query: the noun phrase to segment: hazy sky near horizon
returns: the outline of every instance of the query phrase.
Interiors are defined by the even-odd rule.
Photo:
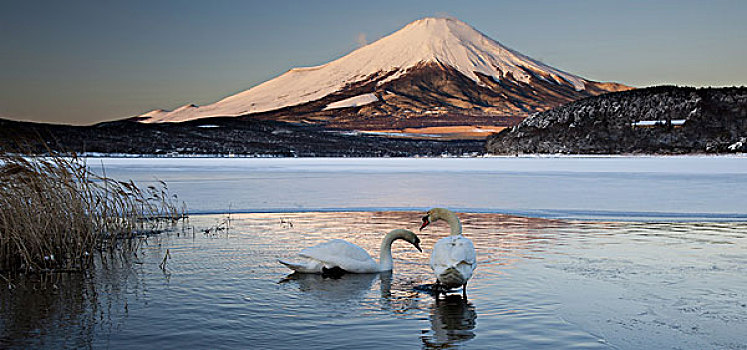
[[[294,67],[319,65],[343,56],[366,42],[370,43],[397,30],[416,19],[429,16],[450,16],[465,22],[508,47],[560,69],[593,80],[618,82],[639,87],[663,84],[702,86],[747,85],[747,1],[733,0],[690,1],[606,1],[602,0],[530,1],[352,1],[187,1],[25,1],[1,1],[0,6],[0,118],[61,123],[86,124],[132,116],[157,108],[172,109],[187,103],[207,104],[259,84]]]

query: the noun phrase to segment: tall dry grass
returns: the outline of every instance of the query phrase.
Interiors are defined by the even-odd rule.
[[[0,154],[0,271],[10,272],[69,271],[81,271],[92,265],[94,253],[113,250],[125,247],[140,234],[158,231],[184,217],[185,213],[184,207],[179,207],[177,196],[169,194],[166,183],[141,189],[133,182],[122,182],[93,173],[83,160],[74,156],[68,157],[54,156],[40,157],[9,153]]]

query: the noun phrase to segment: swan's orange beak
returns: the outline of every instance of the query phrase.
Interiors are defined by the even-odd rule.
[[[430,223],[428,216],[429,215],[427,215],[422,218],[422,224],[420,228],[420,231],[422,231],[425,227],[429,225]]]

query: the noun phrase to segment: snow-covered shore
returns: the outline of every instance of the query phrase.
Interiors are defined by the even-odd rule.
[[[315,211],[327,210],[415,210],[435,206],[443,206],[465,211],[506,213],[527,216],[578,219],[680,221],[747,221],[747,157],[743,155],[725,156],[645,156],[641,157],[595,156],[455,158],[138,158],[91,158],[88,163],[95,169],[103,167],[108,175],[141,183],[162,179],[185,200],[191,213]]]

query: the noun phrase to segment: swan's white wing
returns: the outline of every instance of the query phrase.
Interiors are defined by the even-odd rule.
[[[295,257],[293,261],[282,259],[278,259],[279,262],[289,268],[299,273],[322,273],[322,267],[324,266],[319,260],[298,256],[300,257]]]
[[[434,246],[430,262],[431,267],[439,281],[447,286],[454,287],[464,284],[471,278],[473,272],[476,267],[476,252],[472,241],[459,234],[458,236],[450,236],[440,239]]]
[[[369,273],[378,272],[378,265],[365,250],[356,245],[341,239],[335,239],[302,250],[298,255],[317,260],[323,263],[325,267],[329,268],[334,267],[339,267],[349,272],[356,273]]]

